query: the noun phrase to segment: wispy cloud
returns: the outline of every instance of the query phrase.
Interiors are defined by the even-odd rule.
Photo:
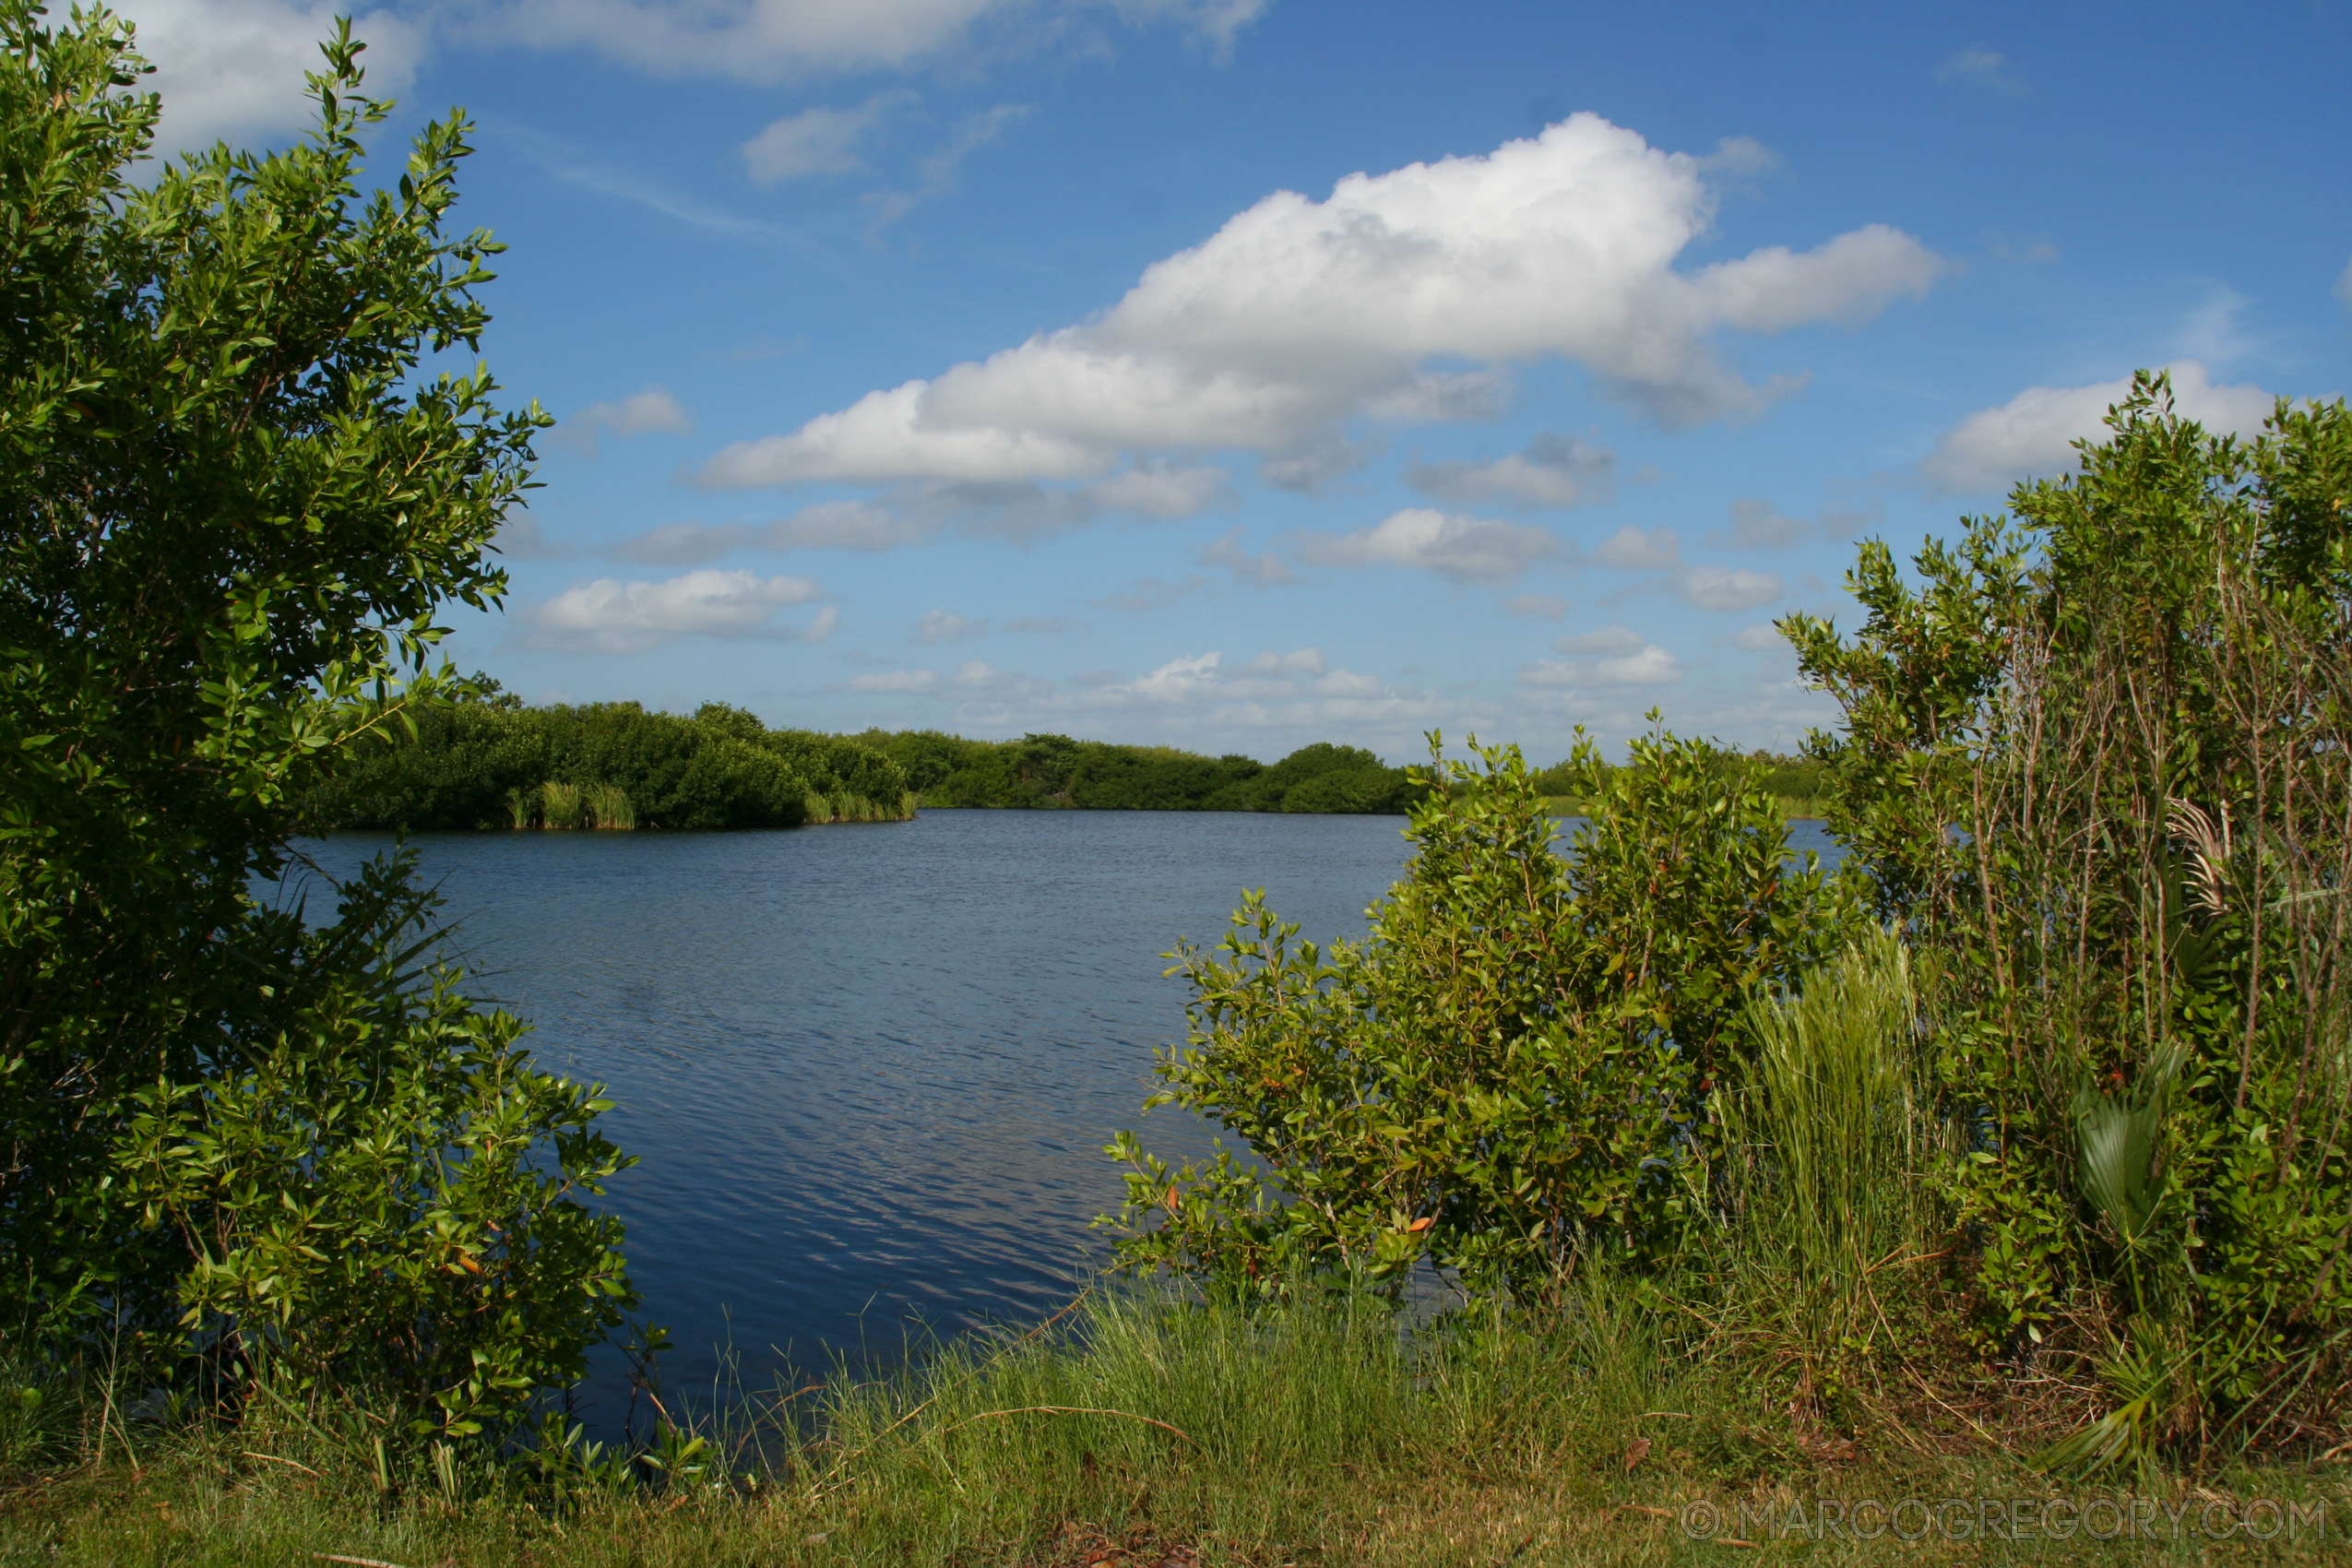
[[[865,168],[864,145],[889,113],[916,100],[914,92],[898,89],[873,95],[854,109],[814,107],[774,121],[739,148],[747,172],[754,183],[765,186],[812,176],[855,172]]]
[[[1954,53],[1938,65],[1935,74],[1938,80],[1975,86],[2008,96],[2022,96],[2025,89],[2005,55],[1981,44],[1972,44]]]
[[[874,212],[868,231],[871,237],[901,220],[919,204],[954,190],[962,163],[975,152],[1002,137],[1008,130],[1035,114],[1037,105],[1006,103],[991,107],[964,120],[945,143],[917,164],[917,182],[910,189],[875,191],[863,198]]]

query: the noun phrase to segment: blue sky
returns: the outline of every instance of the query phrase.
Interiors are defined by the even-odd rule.
[[[459,624],[450,649],[533,700],[734,701],[779,724],[1056,732],[1275,756],[1313,739],[1413,756],[1427,728],[1519,742],[1549,762],[1578,724],[1614,742],[1657,707],[1675,729],[1789,750],[1830,708],[1802,688],[1769,623],[1797,608],[1853,618],[1840,584],[1859,536],[1909,547],[2068,458],[2134,367],[2170,365],[2189,412],[2251,433],[2274,398],[2352,392],[2352,6],[1805,6],[1170,0],[452,0],[362,13],[375,89],[399,97],[384,161],[422,116],[462,103],[481,125],[459,214],[509,243],[483,354],[505,384],[556,414],[533,505],[503,536],[514,589],[502,616]],[[275,0],[132,0],[166,101],[165,140],[279,142],[300,123],[300,76],[333,10]]]

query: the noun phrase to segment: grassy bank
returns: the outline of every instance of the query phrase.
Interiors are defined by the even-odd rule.
[[[921,1368],[878,1382],[835,1381],[742,1412],[667,1476],[641,1464],[633,1478],[584,1445],[499,1473],[392,1451],[380,1468],[374,1445],[280,1416],[252,1416],[234,1432],[113,1421],[106,1452],[23,1476],[0,1512],[0,1562],[250,1564],[362,1559],[405,1565],[972,1564],[1561,1564],[1721,1561],[1740,1548],[1693,1538],[1708,1532],[1815,1561],[2045,1562],[2322,1561],[2346,1549],[2352,1505],[2340,1465],[2270,1465],[2079,1485],[2030,1472],[2015,1456],[2018,1443],[2063,1430],[2076,1402],[2052,1379],[1952,1382],[1909,1353],[1823,1356],[1786,1335],[1722,1329],[1627,1291],[1592,1287],[1539,1323],[1472,1316],[1408,1339],[1379,1303],[1204,1309],[1146,1294],[1095,1294],[1062,1321],[1025,1336],[955,1345]],[[2002,1515],[2110,1523],[2102,1497],[2192,1509],[2177,1540],[1985,1539],[1988,1499]],[[1920,1540],[1812,1538],[1821,1501],[1893,1503],[1968,1501]],[[2267,1542],[2207,1527],[2275,1522],[2262,1500],[2327,1508],[2333,1544],[2302,1524]]]

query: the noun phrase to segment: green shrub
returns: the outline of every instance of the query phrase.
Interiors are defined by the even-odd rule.
[[[1933,1082],[1958,1146],[1942,1170],[1968,1225],[1976,1335],[1997,1353],[2055,1340],[2109,1386],[2116,1409],[2069,1457],[2143,1456],[2162,1440],[2241,1443],[2325,1417],[2349,1365],[2340,1348],[2352,1326],[2345,1239],[2352,1234],[2352,416],[2343,404],[2280,407],[2259,442],[2213,436],[2172,412],[2168,383],[2143,374],[2073,477],[2019,486],[2005,518],[1974,519],[1958,547],[1928,544],[1908,584],[1883,543],[1868,543],[1850,582],[1869,614],[1850,642],[1804,615],[1785,623],[1806,671],[1845,707],[1846,727],[1810,744],[1826,767],[1832,826],[1869,867],[1880,909],[1935,960]]]
[[[1179,1104],[1212,1117],[1245,1140],[1256,1164],[1222,1154],[1173,1173],[1126,1133],[1108,1151],[1130,1166],[1117,1254],[1123,1265],[1276,1285],[1307,1273],[1332,1273],[1395,1288],[1420,1258],[1456,1270],[1471,1288],[1536,1297],[1556,1290],[1581,1254],[1597,1252],[1642,1263],[1670,1257],[1708,1206],[1706,1103],[1718,1075],[1735,1068],[1748,1004],[1796,986],[1806,967],[1840,940],[1852,901],[1812,865],[1795,865],[1772,802],[1705,744],[1652,735],[1617,769],[1580,744],[1577,784],[1594,807],[1562,859],[1550,848],[1556,830],[1515,749],[1480,749],[1479,766],[1435,758],[1408,833],[1419,849],[1361,943],[1305,944],[1253,893],[1214,953],[1185,944],[1172,955],[1194,992],[1186,1046],[1160,1053],[1158,1104]]]
[[[584,1206],[628,1160],[595,1129],[597,1091],[540,1073],[516,1042],[525,1028],[505,1013],[475,1011],[450,969],[406,968],[437,938],[426,923],[437,899],[411,885],[413,853],[371,865],[347,889],[336,921],[314,932],[291,911],[255,922],[244,958],[305,980],[284,1002],[280,1028],[203,1081],[160,1080],[143,1091],[113,1154],[116,1194],[180,1254],[185,1322],[220,1393],[245,1396],[264,1383],[280,1396],[358,1394],[410,1418],[421,1431],[462,1438],[509,1420],[537,1390],[574,1383],[586,1355],[636,1301],[618,1251],[622,1222]]]
[[[489,316],[473,296],[498,245],[445,230],[469,129],[460,116],[423,126],[403,172],[360,194],[362,139],[389,111],[365,97],[348,26],[326,48],[315,133],[267,157],[218,148],[137,169],[159,113],[122,21],[93,9],[52,30],[31,6],[0,3],[0,240],[10,303],[0,375],[0,1349],[17,1366],[107,1360],[119,1388],[184,1387],[208,1365],[249,1389],[263,1360],[384,1393],[449,1431],[496,1418],[530,1390],[563,1382],[631,1296],[612,1250],[619,1228],[577,1203],[620,1158],[592,1130],[593,1094],[539,1074],[514,1044],[521,1026],[408,968],[427,905],[398,861],[363,875],[322,929],[255,896],[287,866],[295,802],[356,750],[442,714],[453,680],[429,667],[444,605],[493,606],[506,585],[484,550],[529,483],[537,410],[503,410],[489,371],[433,373],[425,356],[469,357]],[[467,811],[505,820],[510,790],[541,778],[509,768],[506,732],[468,715],[451,729],[484,753]]]

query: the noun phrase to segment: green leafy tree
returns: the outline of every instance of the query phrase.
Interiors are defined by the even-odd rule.
[[[283,870],[295,796],[340,755],[433,701],[446,681],[428,668],[443,605],[494,605],[505,582],[483,551],[527,485],[539,410],[502,409],[489,372],[429,369],[426,357],[473,350],[489,317],[475,296],[497,244],[446,227],[469,127],[457,114],[424,128],[398,177],[362,196],[361,137],[386,110],[361,94],[360,46],[341,29],[311,82],[320,118],[309,139],[265,158],[216,148],[131,180],[159,113],[125,23],[96,9],[54,28],[23,0],[0,5],[0,1328],[18,1342],[68,1343],[102,1313],[125,1348],[208,1346],[219,1363],[254,1370],[273,1358],[384,1378],[455,1430],[568,1369],[631,1298],[612,1250],[619,1228],[579,1204],[621,1160],[588,1124],[593,1097],[535,1073],[508,1018],[465,1008],[439,977],[400,960],[426,911],[392,871],[315,935],[256,901],[255,882]],[[434,1253],[409,1249],[420,1223],[529,1284],[533,1305],[456,1301],[422,1288]],[[505,1386],[435,1403],[486,1364]],[[371,1336],[468,1348],[398,1357]],[[409,1258],[407,1285],[357,1263]]]

